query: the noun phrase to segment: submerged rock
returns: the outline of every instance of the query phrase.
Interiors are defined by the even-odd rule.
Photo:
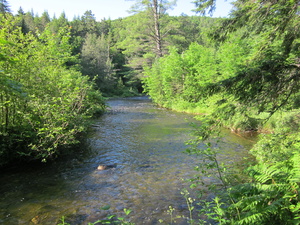
[[[101,170],[100,171],[109,169],[114,168],[116,168],[116,165],[99,165],[97,168],[97,170]]]

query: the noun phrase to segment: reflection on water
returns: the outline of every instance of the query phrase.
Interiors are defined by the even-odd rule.
[[[170,219],[166,212],[169,205],[173,206],[179,214],[188,215],[187,207],[180,191],[189,184],[181,180],[191,177],[194,172],[193,167],[197,164],[197,159],[184,153],[186,147],[184,143],[190,139],[191,128],[189,122],[195,122],[191,116],[158,108],[152,105],[151,101],[144,97],[126,99],[112,100],[108,102],[111,108],[110,112],[95,121],[93,131],[88,140],[89,146],[89,156],[79,157],[64,163],[58,163],[45,167],[32,167],[22,171],[6,172],[1,173],[0,182],[0,224],[56,224],[63,215],[67,217],[67,222],[74,224],[86,224],[102,218],[106,214],[100,208],[106,205],[112,206],[110,212],[121,215],[124,208],[132,209],[131,220],[137,224],[159,224],[158,220],[163,218],[166,222]],[[220,147],[224,153],[223,157],[232,160],[245,155],[247,150],[242,146],[252,145],[244,139],[238,138],[229,132]],[[114,165],[114,167],[103,171],[97,170],[97,165]]]

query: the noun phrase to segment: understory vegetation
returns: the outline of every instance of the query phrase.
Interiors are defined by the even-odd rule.
[[[164,107],[197,114],[202,123],[197,132],[197,137],[188,150],[192,154],[199,155],[199,175],[192,186],[205,185],[200,182],[204,176],[215,176],[219,187],[215,189],[216,195],[213,202],[203,202],[206,207],[202,212],[207,215],[208,221],[214,221],[218,224],[287,224],[300,224],[300,204],[299,200],[300,168],[300,142],[299,79],[300,74],[299,1],[238,1],[234,1],[234,9],[229,18],[225,20],[206,33],[205,43],[192,43],[187,50],[181,52],[175,47],[171,48],[169,54],[156,60],[153,66],[145,68],[145,89],[156,103]],[[248,178],[238,182],[231,176],[232,170],[225,165],[221,166],[217,160],[217,152],[222,152],[209,145],[209,138],[216,136],[221,127],[226,127],[235,132],[260,132],[259,140],[250,151],[256,159],[255,163],[247,168],[242,173]],[[206,12],[205,8],[214,9],[214,0],[210,6],[204,1],[198,1],[199,12]],[[206,222],[194,221],[189,221],[193,224]],[[204,149],[203,142],[207,145]]]
[[[24,35],[21,30],[16,24],[19,20],[7,15],[5,19],[1,15],[0,45],[1,49],[0,58],[0,83],[1,87],[0,94],[0,108],[1,112],[0,123],[0,166],[18,158],[44,161],[59,154],[60,150],[78,142],[77,136],[87,128],[87,119],[97,113],[102,113],[105,109],[104,100],[100,92],[94,89],[94,85],[86,76],[82,76],[80,72],[71,66],[65,65],[76,60],[71,53],[71,47],[69,43],[70,33],[68,27],[61,27],[55,35],[48,29],[37,36],[30,34]]]

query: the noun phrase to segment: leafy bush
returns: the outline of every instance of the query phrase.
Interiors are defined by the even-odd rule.
[[[70,61],[76,61],[76,57],[72,56],[72,50],[69,40],[70,36],[68,27],[63,27],[56,33],[52,33],[47,27],[44,32],[36,36],[29,33],[25,35],[21,31],[20,27],[16,26],[18,19],[7,15],[6,19],[1,19],[0,26],[0,45],[2,50],[0,64],[0,83],[2,87],[0,91],[0,136],[1,140],[0,165],[5,163],[13,158],[20,157],[27,157],[31,159],[38,159],[44,161],[59,153],[59,149],[63,146],[68,146],[77,142],[77,135],[85,130],[87,126],[87,119],[97,112],[104,111],[105,109],[104,101],[100,93],[94,90],[93,85],[90,81],[74,68],[66,66]]]

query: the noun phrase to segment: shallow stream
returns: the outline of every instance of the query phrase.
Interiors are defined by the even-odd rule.
[[[8,171],[0,172],[0,224],[6,225],[23,224],[57,224],[62,216],[66,216],[66,222],[72,224],[88,224],[102,218],[108,213],[122,215],[124,207],[133,210],[129,219],[137,224],[160,224],[158,220],[170,221],[170,216],[166,212],[169,206],[173,207],[177,215],[189,215],[184,197],[180,193],[183,188],[190,186],[184,180],[195,174],[194,168],[198,159],[185,153],[186,146],[185,142],[191,138],[191,122],[199,123],[190,115],[174,112],[154,106],[148,98],[144,97],[112,100],[108,102],[111,111],[95,121],[86,145],[81,146],[89,153],[64,162],[57,162],[47,166],[32,166],[21,170],[16,169]],[[221,144],[224,160],[238,160],[247,154],[247,150],[252,142],[228,132]],[[112,165],[113,168],[101,171],[97,170],[98,165]],[[109,204],[112,208],[108,211],[99,210],[100,208]],[[177,224],[188,224],[179,220]]]

